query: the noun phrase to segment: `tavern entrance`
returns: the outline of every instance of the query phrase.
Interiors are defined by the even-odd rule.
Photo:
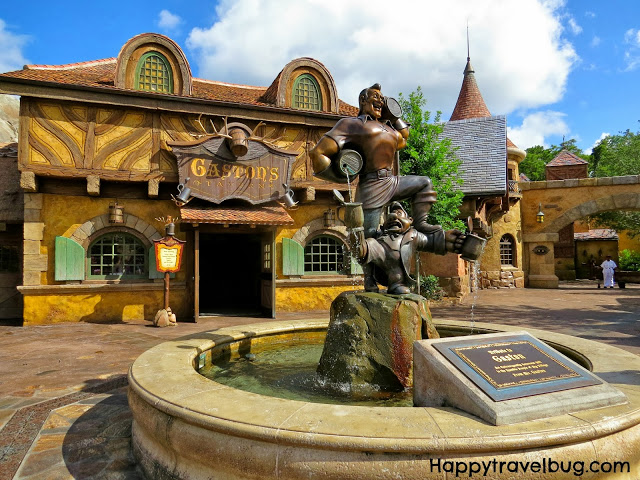
[[[264,257],[265,250],[271,251],[273,233],[254,231],[250,233],[211,233],[197,232],[196,274],[200,277],[196,283],[196,317],[218,315],[243,316],[272,316],[273,281],[270,262],[265,266]]]

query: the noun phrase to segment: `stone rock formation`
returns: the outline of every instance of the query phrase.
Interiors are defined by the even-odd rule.
[[[396,295],[368,292],[344,292],[333,301],[331,308],[331,318],[323,351],[317,371],[320,376],[330,385],[339,385],[344,390],[355,392],[370,385],[383,391],[400,391],[412,385],[413,345],[414,341],[424,338],[438,338],[438,334],[433,324],[427,301],[424,297],[414,294]]]

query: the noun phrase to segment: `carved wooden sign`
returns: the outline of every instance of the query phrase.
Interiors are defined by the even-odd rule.
[[[173,142],[169,143],[177,157],[180,183],[191,189],[191,195],[217,204],[228,199],[242,199],[254,204],[263,203],[279,199],[287,193],[290,176],[290,170],[297,153],[279,149],[253,138],[246,138],[246,153],[237,158],[230,149],[228,136],[212,136],[208,138],[191,142]]]
[[[158,240],[154,240],[154,244],[156,261],[156,267],[159,272],[172,273],[178,272],[181,267],[182,258],[185,241],[177,239],[171,236],[168,236]]]

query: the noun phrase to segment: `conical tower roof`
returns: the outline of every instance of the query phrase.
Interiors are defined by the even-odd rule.
[[[457,102],[451,116],[450,121],[478,118],[491,116],[478,87],[475,79],[473,67],[471,65],[469,56],[467,62],[464,72],[464,78]]]

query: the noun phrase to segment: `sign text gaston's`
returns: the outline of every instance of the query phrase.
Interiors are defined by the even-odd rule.
[[[230,152],[225,138],[215,137],[204,141],[186,142],[174,142],[170,144],[178,160],[178,167],[180,182],[191,189],[191,195],[215,203],[219,203],[228,199],[242,199],[254,204],[262,203],[279,199],[286,193],[289,181],[291,165],[296,153],[278,149],[258,140],[249,139],[247,153],[238,159]]]

